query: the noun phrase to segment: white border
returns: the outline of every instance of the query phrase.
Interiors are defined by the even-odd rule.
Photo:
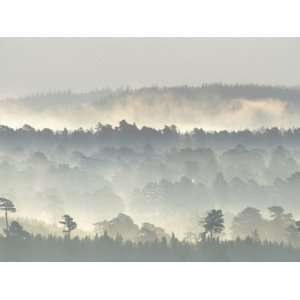
[[[144,36],[249,36],[299,36],[299,1],[291,0],[280,1],[276,0],[271,1],[261,0],[192,0],[153,0],[149,1],[143,0],[87,0],[83,1],[71,0],[30,0],[24,1],[16,0],[0,1],[0,36]]]
[[[299,293],[298,282],[298,270],[299,264],[293,263],[281,263],[277,264],[267,263],[47,263],[12,263],[10,264],[1,264],[2,279],[7,276],[2,281],[1,299],[29,299],[33,300],[74,299],[130,299],[134,300],[175,299],[231,299],[247,300],[260,299],[295,299]],[[284,281],[288,276],[288,282]]]

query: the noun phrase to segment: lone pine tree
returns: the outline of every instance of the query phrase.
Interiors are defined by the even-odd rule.
[[[72,217],[68,215],[64,215],[62,218],[64,219],[61,221],[59,221],[59,223],[64,225],[64,227],[63,232],[68,239],[70,239],[71,235],[71,232],[77,228],[77,224],[73,219]]]

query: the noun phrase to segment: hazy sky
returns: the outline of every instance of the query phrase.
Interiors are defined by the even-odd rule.
[[[137,87],[155,85],[197,85],[210,82],[271,84],[288,85],[299,85],[300,79],[300,38],[190,38],[76,38],[0,38],[0,96],[27,94],[39,91],[60,90],[70,89],[77,91],[85,91],[98,88],[107,87],[114,88],[128,86]]]

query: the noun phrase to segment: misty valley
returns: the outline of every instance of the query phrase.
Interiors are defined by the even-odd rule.
[[[244,113],[236,112],[245,109],[245,102],[252,110],[248,125],[265,120],[272,123],[278,116],[271,107],[267,112],[265,106],[268,101],[283,108],[285,117],[298,115],[297,98],[300,94],[298,89],[256,86],[234,86],[212,85],[199,88],[172,88],[111,91],[106,90],[85,94],[84,98],[92,99],[89,105],[96,105],[103,116],[116,120],[120,115],[120,103],[125,99],[124,109],[134,100],[135,111],[131,111],[131,117],[144,110],[143,105],[155,106],[159,99],[168,103],[162,107],[168,121],[162,127],[163,117],[159,116],[160,124],[148,125],[149,115],[142,121],[137,123],[126,120],[108,123],[96,121],[93,126],[63,128],[35,127],[31,124],[20,126],[0,125],[0,261],[300,261],[300,127],[266,126],[232,129],[214,130],[197,126],[204,119],[214,118],[216,107],[201,98],[214,99],[215,104],[225,99],[227,111],[217,122],[220,126],[231,120],[243,118]],[[70,113],[81,113],[76,104],[83,102],[82,95],[70,93],[52,93],[0,102],[0,113],[11,105],[11,114],[20,114],[19,109],[25,102],[34,115],[44,115],[48,109],[50,118],[45,118],[45,124],[56,116],[51,106],[55,97],[65,99],[61,106],[70,106]],[[183,110],[189,101],[193,104],[193,120],[188,120],[191,113]],[[181,107],[183,111],[178,123],[168,123],[176,118]],[[87,111],[83,109],[82,120],[89,117]]]

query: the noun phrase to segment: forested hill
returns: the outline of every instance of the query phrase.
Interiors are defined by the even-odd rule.
[[[86,101],[95,102],[115,99],[121,97],[133,96],[146,97],[158,97],[167,94],[180,98],[180,97],[195,98],[203,96],[218,96],[223,99],[247,98],[250,99],[271,98],[275,98],[283,100],[292,101],[300,99],[300,87],[271,86],[250,84],[246,85],[238,84],[234,85],[230,85],[215,83],[217,84],[204,84],[201,86],[184,86],[162,87],[148,87],[136,89],[126,88],[122,88],[113,90],[108,88],[86,92],[76,93],[70,90],[66,91],[51,91],[42,93],[38,93],[18,98],[21,101],[34,103],[36,104],[40,103],[52,105],[65,102],[69,104]]]
[[[287,128],[300,126],[300,89],[295,87],[262,86],[256,85],[234,85],[212,84],[198,87],[181,86],[169,87],[150,87],[135,89],[130,88],[113,90],[105,89],[88,92],[76,93],[70,91],[41,93],[29,96],[12,99],[8,99],[0,101],[0,119],[2,124],[15,127],[21,127],[26,123],[39,128],[48,127],[54,129],[61,129],[65,127],[74,129],[79,127],[88,128],[93,127],[97,122],[108,123],[116,126],[120,120],[126,120],[131,123],[136,123],[139,127],[146,126],[160,129],[167,125],[173,124],[184,130],[191,130],[196,127],[211,130],[257,129],[261,127],[271,127],[275,126]]]

